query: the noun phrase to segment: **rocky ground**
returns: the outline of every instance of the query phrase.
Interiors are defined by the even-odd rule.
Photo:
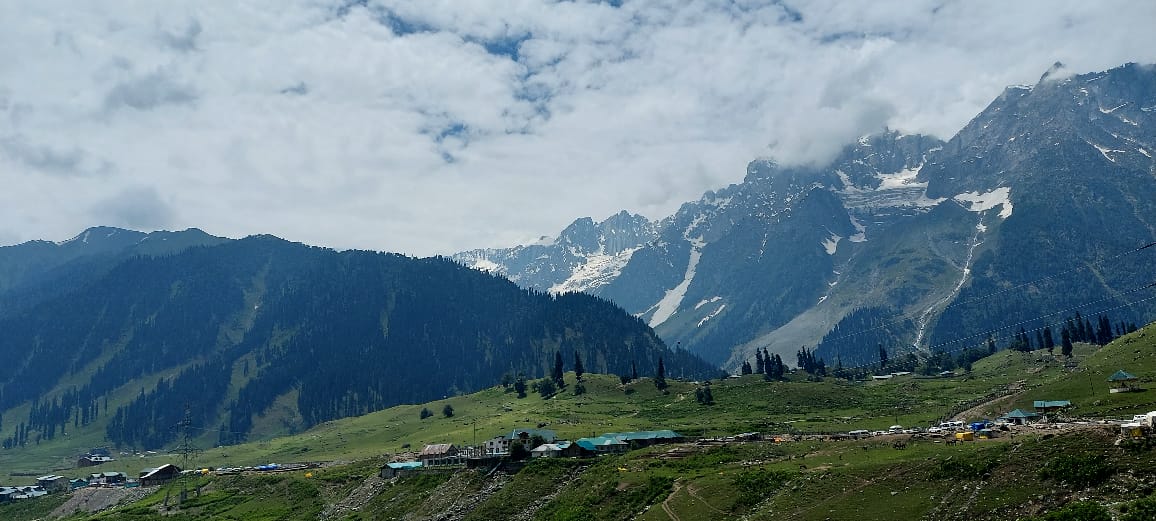
[[[50,514],[50,518],[64,517],[79,512],[95,513],[102,511],[120,504],[134,502],[143,498],[153,492],[153,489],[139,488],[102,488],[91,487],[75,490],[67,500]]]

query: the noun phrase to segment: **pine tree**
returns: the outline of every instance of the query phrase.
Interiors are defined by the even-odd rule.
[[[765,374],[765,363],[761,349],[756,349],[756,359],[755,374]]]
[[[878,346],[880,369],[881,371],[886,368],[888,361],[888,355],[887,351],[881,343]]]
[[[548,398],[557,392],[557,389],[552,379],[548,378],[544,378],[537,383],[537,389],[541,398]]]
[[[564,372],[563,359],[560,351],[556,351],[552,377],[557,387],[564,387]]]
[[[665,378],[665,372],[664,361],[660,356],[658,363],[656,372],[654,380],[655,386],[660,390],[665,390],[668,385]]]
[[[518,398],[525,398],[527,394],[526,393],[526,383],[525,376],[521,373],[519,373],[515,381],[514,386]]]
[[[634,361],[632,361],[631,364],[631,373],[630,377],[632,381],[634,380],[638,380],[638,374],[636,365]]]
[[[1066,327],[1061,331],[1062,346],[1061,353],[1066,357],[1070,357],[1073,351],[1073,347],[1071,339],[1071,335]]]
[[[753,373],[753,371],[749,361],[744,361],[744,362],[741,368],[741,374],[744,375],[748,375]]]
[[[574,365],[574,370],[577,380],[580,381],[584,373],[584,369],[579,352],[576,349],[574,356],[575,356]]]
[[[1049,354],[1053,353],[1054,347],[1054,343],[1053,336],[1051,331],[1050,326],[1044,328],[1043,333],[1043,343],[1044,347],[1048,350]]]

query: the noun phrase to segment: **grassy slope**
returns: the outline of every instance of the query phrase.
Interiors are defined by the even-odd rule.
[[[891,424],[926,425],[949,413],[957,405],[1020,380],[1029,381],[1029,391],[978,416],[994,417],[1015,407],[1030,407],[1033,399],[1071,399],[1079,413],[1124,416],[1152,409],[1153,392],[1108,396],[1105,378],[1120,366],[1148,380],[1156,374],[1156,353],[1150,340],[1136,333],[1102,349],[1078,345],[1075,358],[1082,362],[1076,373],[1063,369],[1063,363],[1040,352],[1026,354],[1004,351],[976,363],[971,374],[950,379],[919,379],[909,376],[881,382],[847,382],[829,378],[822,382],[763,382],[758,374],[712,383],[716,406],[703,407],[694,400],[695,383],[670,381],[669,394],[661,394],[646,377],[623,388],[613,375],[585,375],[586,395],[574,396],[570,387],[547,401],[534,394],[521,399],[499,387],[427,404],[398,406],[364,416],[328,422],[300,434],[236,446],[208,449],[196,460],[200,466],[225,466],[278,462],[363,459],[384,453],[404,452],[406,444],[417,451],[426,443],[473,444],[516,426],[545,425],[567,439],[615,431],[670,428],[688,435],[721,435],[748,431],[795,432],[844,431],[857,428],[884,429]],[[73,453],[104,442],[92,435],[0,453],[3,468],[45,473],[70,462]],[[114,464],[112,469],[134,474],[142,468],[177,459],[171,456],[158,455]],[[216,431],[203,433],[197,444],[207,448]],[[451,404],[456,414],[450,419],[440,415],[444,404]],[[436,415],[421,421],[418,414],[426,406]]]
[[[1153,469],[1156,457],[1151,449],[1134,453],[1111,447],[1111,435],[1102,429],[1054,438],[1042,434],[949,447],[921,441],[902,451],[881,442],[751,444],[715,449],[676,462],[657,458],[663,447],[580,463],[537,463],[480,504],[471,518],[541,507],[538,515],[550,518],[611,519],[642,512],[638,519],[668,519],[661,502],[685,519],[763,519],[916,518],[933,513],[939,518],[1008,518],[1065,503],[1075,492],[1066,486],[1040,480],[1036,468],[1061,452],[1087,453],[1124,468]],[[499,388],[424,405],[439,414],[445,402],[455,407],[455,417],[418,418],[422,405],[401,406],[362,417],[331,422],[296,436],[206,451],[198,465],[226,465],[314,460],[358,460],[434,442],[470,443],[476,426],[478,441],[514,426],[546,424],[565,438],[632,429],[673,428],[692,435],[793,429],[801,432],[886,427],[897,420],[904,425],[927,423],[959,403],[1023,379],[1029,390],[1010,399],[998,412],[1039,399],[1071,399],[1079,413],[1124,417],[1151,409],[1150,394],[1108,395],[1106,377],[1120,367],[1149,380],[1156,374],[1156,330],[1148,329],[1101,349],[1079,345],[1075,356],[1081,365],[1073,372],[1041,352],[1027,354],[1002,352],[976,363],[970,375],[953,379],[919,380],[908,377],[882,382],[763,382],[755,375],[712,384],[717,406],[703,407],[693,400],[694,383],[672,382],[669,395],[658,392],[647,378],[623,389],[613,376],[587,375],[585,395],[560,394],[547,401],[533,394],[521,400]],[[289,503],[295,511],[312,512],[340,498],[376,469],[377,461],[322,470],[313,479],[289,473],[267,483],[218,477],[208,491],[220,491],[205,512],[224,519],[238,512],[254,515]],[[366,519],[423,518],[412,513],[435,513],[445,506],[445,478],[462,494],[483,489],[482,478],[423,477],[386,489],[357,514]],[[1126,499],[1149,491],[1127,480],[1093,492],[1091,497]],[[777,483],[774,476],[787,476],[787,483],[751,491],[751,483]],[[265,491],[260,497],[242,492],[258,486]],[[994,462],[973,477],[966,471]],[[147,465],[156,464],[171,456],[155,456]],[[135,509],[142,520],[152,515]]]

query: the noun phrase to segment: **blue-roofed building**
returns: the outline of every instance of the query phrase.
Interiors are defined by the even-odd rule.
[[[406,471],[412,471],[421,469],[423,465],[421,461],[409,461],[405,462],[391,462],[381,467],[379,474],[383,479],[390,479],[401,474]]]
[[[670,443],[677,443],[685,441],[685,437],[677,432],[670,430],[657,430],[655,431],[641,431],[617,433],[607,433],[602,436],[607,437],[613,437],[625,442],[632,447],[644,447],[657,444]]]
[[[603,436],[584,438],[580,438],[574,442],[589,453],[598,454],[618,454],[626,452],[629,448],[629,444],[615,437],[614,436]]]
[[[582,455],[582,447],[575,443],[568,441],[558,441],[554,443],[543,444],[531,450],[531,457],[536,458],[578,457]]]

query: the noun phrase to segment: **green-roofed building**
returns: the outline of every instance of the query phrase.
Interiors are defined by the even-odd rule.
[[[1132,383],[1138,380],[1138,377],[1121,369],[1110,376],[1107,381],[1111,384],[1110,393],[1115,393],[1134,392],[1143,390]]]
[[[1041,415],[1033,412],[1024,411],[1020,409],[1016,409],[999,418],[1018,425],[1024,425],[1035,421],[1042,417]]]

